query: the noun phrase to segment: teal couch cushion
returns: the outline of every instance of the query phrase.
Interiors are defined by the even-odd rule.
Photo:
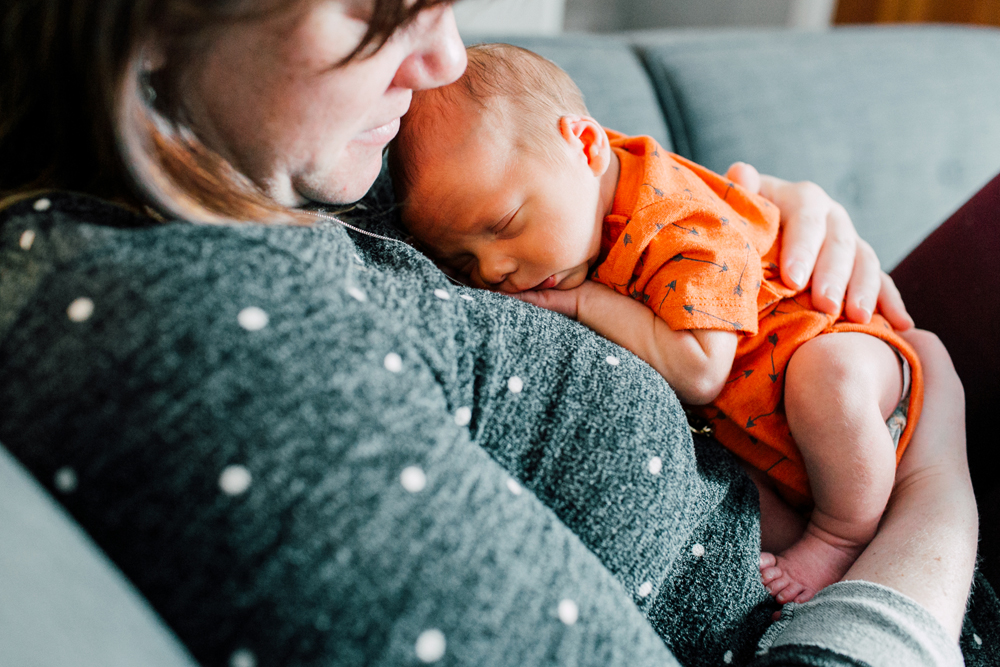
[[[790,179],[815,181],[846,207],[863,236],[872,244],[886,267],[892,267],[925,236],[1000,169],[1000,30],[932,27],[838,29],[824,33],[754,32],[665,32],[633,35],[659,92],[677,151],[719,172],[738,159],[752,163],[763,172]]]
[[[62,665],[80,667],[194,667],[194,662],[146,603],[82,531],[12,457],[0,445],[0,582],[0,665],[26,667]]]

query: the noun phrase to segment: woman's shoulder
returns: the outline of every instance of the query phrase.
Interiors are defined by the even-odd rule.
[[[7,201],[0,211],[0,265],[4,273],[4,297],[0,317],[0,334],[43,283],[87,282],[95,290],[99,283],[106,299],[124,296],[121,290],[108,290],[110,284],[129,284],[132,298],[143,287],[161,291],[173,289],[197,299],[197,292],[226,285],[229,289],[270,280],[272,275],[287,275],[298,267],[315,264],[318,253],[330,259],[349,257],[350,239],[332,224],[309,227],[270,226],[257,224],[201,225],[178,221],[162,221],[138,211],[86,195],[61,192],[48,192]]]

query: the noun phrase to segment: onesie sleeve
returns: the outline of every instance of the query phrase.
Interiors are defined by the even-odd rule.
[[[767,202],[706,169],[667,153],[653,157],[637,194],[635,207],[629,216],[608,216],[607,226],[621,228],[608,251],[607,259],[598,267],[593,278],[646,304],[675,330],[704,329],[725,330],[753,334],[757,333],[757,296],[762,280],[762,257],[777,236],[778,211]]]

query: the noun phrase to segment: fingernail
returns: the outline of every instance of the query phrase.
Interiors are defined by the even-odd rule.
[[[807,279],[807,275],[805,265],[800,262],[795,262],[789,266],[788,275],[791,281],[792,280],[796,287],[804,287]]]
[[[824,288],[822,292],[823,296],[838,304],[842,301],[843,297],[843,293],[834,286],[831,285]]]
[[[863,297],[858,301],[857,305],[859,309],[864,313],[866,321],[872,317],[874,309],[869,299]]]

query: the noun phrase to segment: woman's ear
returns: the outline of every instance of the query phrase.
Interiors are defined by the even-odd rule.
[[[611,149],[608,137],[602,126],[594,119],[588,116],[578,115],[566,115],[559,118],[559,127],[561,136],[570,146],[573,152],[578,152],[586,159],[588,166],[595,176],[601,176],[609,168],[611,161]]]
[[[151,35],[144,40],[141,45],[139,66],[142,73],[147,75],[161,70],[166,64],[166,52],[161,37]]]

